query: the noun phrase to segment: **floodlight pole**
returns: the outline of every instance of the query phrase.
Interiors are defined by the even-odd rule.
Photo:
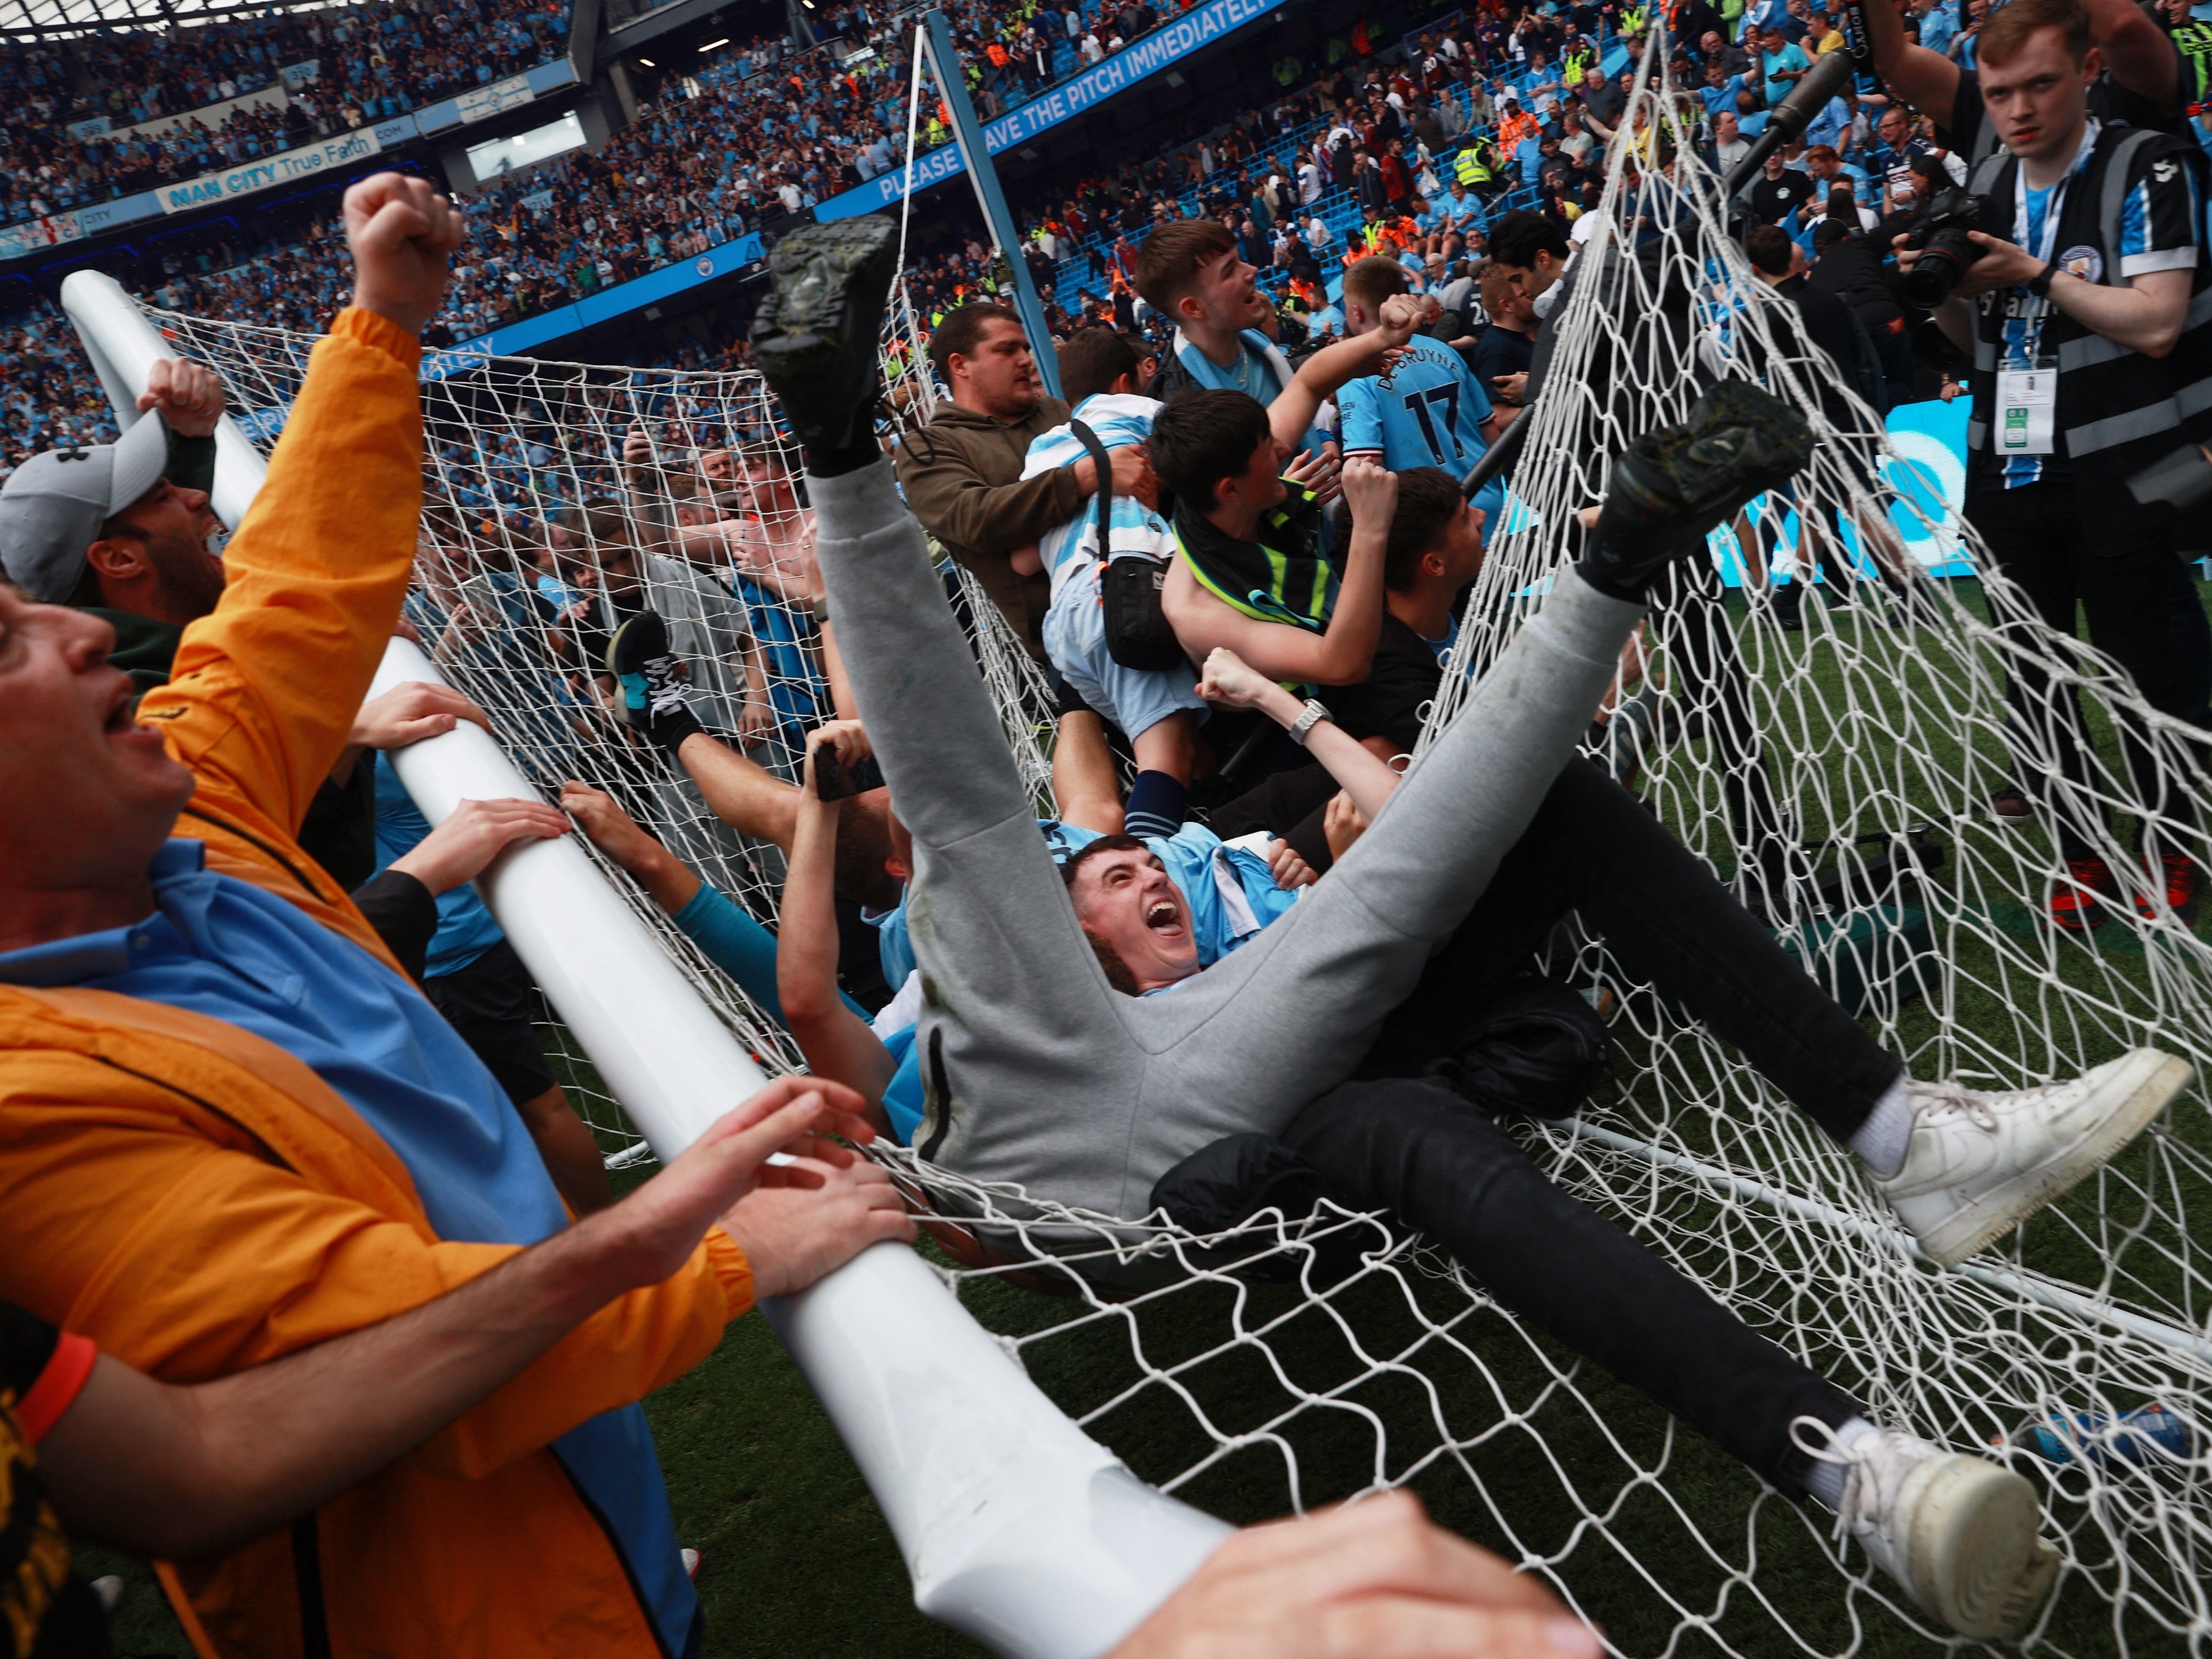
[[[933,6],[923,15],[925,47],[984,216],[994,241],[1009,264],[1017,305],[1036,360],[1037,373],[1048,392],[1055,398],[1062,396],[1055,352],[1040,297],[1023,256],[1019,237],[966,88],[957,53],[945,13]]]

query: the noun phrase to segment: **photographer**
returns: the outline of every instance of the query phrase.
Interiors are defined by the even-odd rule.
[[[2204,718],[2204,618],[2173,551],[2172,509],[2136,503],[2125,480],[2168,451],[2205,417],[2188,394],[2212,356],[2212,325],[2191,320],[2192,301],[2212,281],[2200,238],[2202,158],[2186,140],[2093,119],[2087,100],[2101,66],[2083,0],[2014,0],[1981,29],[1977,75],[1959,76],[1956,106],[1976,106],[1999,144],[1969,175],[1975,204],[1937,204],[2005,234],[1951,222],[1897,239],[1909,295],[1927,304],[1952,345],[1974,357],[1967,516],[2049,626],[2071,635],[2077,604],[2087,611],[2092,642],[2119,660],[2152,706],[2191,721]],[[2095,927],[2108,903],[2153,908],[2136,872],[2118,878],[2074,823],[2057,828],[2068,870],[2049,901],[2052,922],[2072,931]],[[2033,711],[2056,705],[2070,728],[2057,737],[2061,771],[2077,785],[2087,777],[2087,739],[2070,697],[2060,702],[2039,674],[2016,672],[2010,694],[2019,727],[2033,732]],[[2141,854],[2177,915],[2192,913],[2200,874],[2186,856],[2147,840]],[[2137,790],[2148,813],[2164,819],[2189,811],[2136,737],[2123,732]],[[2023,759],[2021,784],[2038,771]]]

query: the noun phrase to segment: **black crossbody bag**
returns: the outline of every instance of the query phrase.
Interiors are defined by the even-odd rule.
[[[1163,671],[1184,666],[1185,656],[1164,616],[1162,595],[1167,568],[1165,562],[1141,554],[1111,555],[1110,520],[1113,495],[1110,459],[1101,441],[1085,422],[1071,418],[1069,428],[1091,455],[1097,473],[1097,503],[1098,552],[1103,567],[1099,576],[1105,643],[1115,663],[1135,671]]]

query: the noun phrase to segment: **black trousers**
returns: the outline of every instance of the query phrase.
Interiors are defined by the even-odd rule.
[[[1285,1131],[1283,1139],[1320,1172],[1325,1190],[1347,1208],[1386,1208],[1438,1241],[1501,1304],[1644,1393],[1787,1493],[1802,1494],[1810,1461],[1790,1442],[1790,1420],[1804,1414],[1837,1426],[1863,1413],[1852,1398],[1749,1328],[1671,1266],[1548,1180],[1501,1128],[1448,1087],[1428,1079],[1389,1079],[1343,1084],[1309,1104]]]
[[[1903,1071],[1632,796],[1579,756],[1570,763],[1476,906],[1379,1035],[1359,1077],[1309,1103],[1282,1136],[1347,1207],[1386,1208],[1435,1238],[1504,1306],[1641,1390],[1783,1490],[1800,1493],[1809,1461],[1790,1443],[1787,1425],[1800,1414],[1839,1425],[1861,1410],[1850,1397],[1757,1333],[1637,1241],[1554,1185],[1482,1110],[1422,1071],[1453,1049],[1471,1017],[1522,972],[1552,927],[1571,909],[1635,973],[1703,1020],[1839,1140],[1849,1137]]]
[[[1626,969],[1707,1025],[1838,1141],[1847,1141],[1903,1069],[1631,793],[1579,755],[1569,760],[1523,836],[1506,855],[1486,890],[1379,1034],[1361,1069],[1364,1077],[1415,1076],[1455,1049],[1469,1018],[1521,974],[1555,924],[1571,911],[1606,943]]]
[[[2076,606],[2086,615],[2090,643],[2118,660],[2151,707],[2199,726],[2207,724],[2207,692],[2212,692],[2212,633],[2185,568],[2163,538],[2149,544],[2108,547],[2085,533],[2072,485],[2036,483],[1968,495],[1966,514],[1987,543],[1999,569],[2021,589],[2045,624],[2069,638],[2076,636]],[[2077,696],[2036,670],[2014,667],[2008,683],[2008,703],[2015,738],[2031,732],[2053,752],[2069,784],[2085,785],[2091,745]],[[2151,811],[2186,823],[2195,814],[2184,780],[2158,767],[2139,727],[2121,720],[2121,745],[2139,799]],[[2061,820],[2059,832],[2063,856],[2084,857],[2091,848],[2081,830]],[[2033,794],[2039,789],[2042,762],[2023,752],[2018,763],[2019,787]]]

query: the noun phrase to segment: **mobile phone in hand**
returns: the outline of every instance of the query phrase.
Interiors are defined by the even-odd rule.
[[[826,801],[843,799],[884,785],[879,764],[872,755],[849,769],[842,761],[834,750],[825,744],[816,750],[814,759],[816,788],[818,799]]]

